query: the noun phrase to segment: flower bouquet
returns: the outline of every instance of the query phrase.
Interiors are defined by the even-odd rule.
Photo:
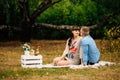
[[[25,55],[29,55],[30,53],[31,48],[26,42],[22,47],[24,51]]]

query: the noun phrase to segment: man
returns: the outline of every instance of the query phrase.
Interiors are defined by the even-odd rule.
[[[87,27],[82,27],[80,31],[81,32],[81,36],[84,38],[82,38],[80,46],[81,46],[81,50],[82,54],[83,62],[84,65],[88,65],[88,64],[92,65],[99,62],[100,58],[100,53],[93,38],[89,35],[89,28]]]

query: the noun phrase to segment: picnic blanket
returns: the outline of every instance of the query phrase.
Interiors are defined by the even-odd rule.
[[[48,64],[42,65],[42,68],[66,68],[75,69],[79,69],[92,68],[99,69],[100,67],[113,65],[116,63],[105,61],[98,61],[100,62],[93,65],[85,65],[87,66],[81,65],[74,65],[60,66],[55,66],[51,64]]]

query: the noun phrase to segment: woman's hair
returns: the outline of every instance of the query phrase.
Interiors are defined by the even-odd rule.
[[[80,30],[80,27],[78,26],[73,26],[70,30],[70,31],[79,30]]]
[[[71,46],[71,43],[73,38],[73,34],[72,33],[68,41],[68,46]]]
[[[71,33],[70,37],[68,41],[68,46],[71,46],[71,44],[73,37],[74,37],[72,33]],[[72,28],[71,31],[78,30],[80,31],[80,27],[75,26],[75,27]]]
[[[89,27],[84,26],[86,27],[81,27],[81,29],[82,33],[86,36],[89,35],[90,30]]]

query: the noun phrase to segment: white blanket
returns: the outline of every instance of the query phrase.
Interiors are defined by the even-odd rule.
[[[51,64],[42,65],[42,68],[63,68],[67,67],[71,69],[80,69],[89,68],[93,68],[97,69],[103,66],[115,65],[114,64],[116,63],[105,61],[98,61],[100,62],[93,65],[86,65],[88,66],[80,65],[75,65],[61,66],[55,66]]]
[[[71,67],[69,65],[67,66],[55,66],[52,64],[46,64],[41,66],[43,67],[41,68],[60,68]]]

